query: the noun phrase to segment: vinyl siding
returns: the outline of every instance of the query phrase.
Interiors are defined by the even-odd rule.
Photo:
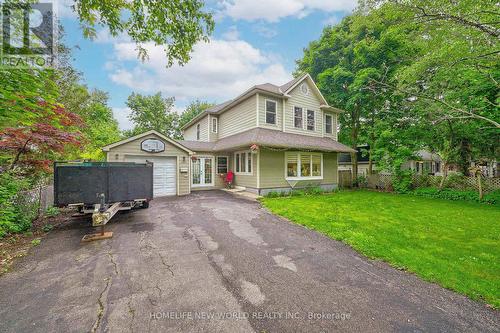
[[[262,94],[259,94],[259,106],[258,104],[259,112],[259,127],[267,128],[271,129],[282,130],[282,116],[283,104],[282,99]],[[276,115],[276,124],[266,124],[266,100],[271,100],[277,102]]]
[[[279,152],[262,149],[260,151],[260,189],[271,188],[289,188],[290,185],[285,178],[285,152]],[[337,184],[337,153],[323,153],[323,180],[315,180],[301,181],[296,185],[299,187],[309,185]]]
[[[257,188],[257,154],[253,154],[252,157],[252,174],[250,175],[235,174],[234,182],[236,186],[240,186],[253,188]],[[231,165],[231,169],[234,173],[235,172],[234,163],[234,153],[232,153],[231,155],[230,153]]]
[[[184,139],[187,140],[197,141],[197,125],[200,124],[200,140],[198,141],[209,141],[208,133],[208,115],[207,115],[191,126],[184,130],[183,135]]]
[[[257,100],[255,94],[244,101],[232,108],[219,115],[219,139],[241,132],[247,130],[256,126],[256,120],[257,116],[256,103]]]
[[[208,115],[208,122],[209,126],[208,133],[208,141],[213,142],[218,140],[219,125],[218,122],[218,116],[214,115]],[[212,125],[213,119],[217,119],[217,131],[215,134],[213,131]]]
[[[323,113],[320,109],[320,105],[321,105],[319,97],[314,93],[312,85],[306,79],[302,82],[307,84],[309,88],[308,94],[304,95],[300,89],[301,83],[290,92],[289,91],[290,98],[286,101],[285,110],[285,131],[293,133],[314,136],[323,136]],[[303,108],[303,128],[299,129],[294,127],[294,108],[295,106]],[[306,130],[306,121],[307,111],[305,110],[313,110],[315,113],[315,131]]]
[[[145,157],[149,156],[154,157],[163,157],[161,156],[177,157],[178,162],[177,165],[177,171],[178,195],[190,194],[189,182],[190,182],[189,172],[185,173],[180,173],[180,168],[189,168],[189,163],[190,159],[188,153],[155,135],[151,133],[151,135],[146,136],[124,144],[110,149],[110,151],[106,153],[108,162],[122,162],[126,161],[127,156],[138,156]],[[163,141],[165,145],[165,151],[157,153],[149,153],[141,150],[141,142],[147,139],[157,139]]]

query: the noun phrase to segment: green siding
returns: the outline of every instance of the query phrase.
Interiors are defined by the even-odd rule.
[[[293,133],[314,136],[323,136],[323,113],[320,109],[320,99],[314,92],[314,87],[306,80],[304,80],[288,94],[291,96],[286,102],[285,111],[285,131]],[[294,127],[294,108],[295,106],[304,108],[303,117],[303,128],[299,129]],[[315,131],[310,131],[306,129],[306,111],[307,109],[315,111]],[[300,90],[301,83],[307,83],[309,90],[308,95],[304,95]]]
[[[183,131],[183,136],[185,140],[197,141],[197,125],[200,124],[200,140],[198,141],[209,141],[208,120],[208,115],[198,121]]]
[[[258,107],[259,111],[259,127],[267,128],[271,129],[282,130],[282,117],[283,103],[283,99],[274,97],[260,93],[259,94],[259,103]],[[276,124],[266,124],[266,100],[271,100],[277,102],[276,117]]]
[[[235,106],[219,115],[219,129],[218,138],[220,139],[255,127],[257,115],[256,102],[257,100],[255,94]]]
[[[260,154],[260,188],[264,189],[267,188],[291,187],[285,178],[285,152],[273,151],[261,149]],[[318,180],[300,181],[297,186],[304,186],[308,184],[313,184],[317,185],[322,184],[337,184],[337,153],[323,153],[323,180]]]
[[[235,174],[235,181],[234,181],[236,186],[240,186],[253,188],[257,188],[257,158],[258,160],[257,154],[253,154],[252,157],[252,174],[250,175]],[[230,161],[231,169],[234,173],[235,172],[234,163],[234,154],[233,152],[230,156],[231,162]]]

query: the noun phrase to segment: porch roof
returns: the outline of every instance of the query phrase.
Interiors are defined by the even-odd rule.
[[[295,134],[274,130],[262,128],[255,128],[226,137],[214,142],[186,141],[179,141],[180,144],[193,151],[213,152],[228,151],[232,151],[243,148],[248,148],[254,144],[265,147],[284,148],[301,150],[310,150],[336,152],[355,152],[353,149],[330,138]]]

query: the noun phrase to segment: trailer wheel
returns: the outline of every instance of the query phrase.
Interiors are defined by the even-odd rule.
[[[149,201],[144,201],[142,204],[141,208],[144,209],[150,208],[149,207]]]

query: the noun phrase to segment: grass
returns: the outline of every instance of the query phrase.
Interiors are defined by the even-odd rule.
[[[460,202],[395,194],[366,191],[343,191],[338,193],[310,196],[278,198],[263,198],[262,203],[273,212],[297,223],[318,231],[332,238],[343,241],[368,257],[381,259],[398,268],[413,272],[424,279],[466,295],[473,299],[483,301],[500,310],[500,207],[468,202]]]

